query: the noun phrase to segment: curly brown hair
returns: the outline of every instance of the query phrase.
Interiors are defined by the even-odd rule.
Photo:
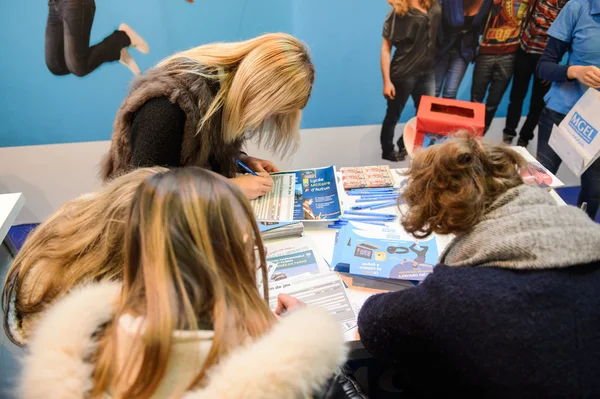
[[[520,171],[527,164],[524,158],[507,146],[487,144],[465,132],[460,132],[453,138],[424,150],[416,152],[410,169],[407,173],[409,179],[402,196],[408,207],[402,218],[402,224],[405,230],[418,238],[424,238],[433,233],[444,234],[458,234],[468,231],[479,222],[490,206],[499,196],[510,189],[523,184]]]

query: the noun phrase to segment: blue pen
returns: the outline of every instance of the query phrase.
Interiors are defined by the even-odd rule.
[[[350,217],[345,217],[340,220],[345,221],[370,221],[381,222],[392,221],[395,219],[393,218],[383,218],[371,217],[367,217],[361,218],[363,217],[356,217],[348,216]]]
[[[358,189],[352,190],[347,192],[347,194],[352,196],[356,195],[373,194],[377,194],[392,193],[396,191],[399,191],[395,188],[387,188],[385,189]]]
[[[373,199],[390,199],[399,198],[399,195],[385,195],[375,196],[372,195],[368,196],[362,196],[359,198],[360,200]]]
[[[373,210],[396,206],[394,205],[398,204],[394,201],[392,202],[391,202],[379,204],[374,205],[369,208],[369,209]]]
[[[397,217],[397,215],[393,214],[380,213],[376,212],[368,212],[362,211],[362,212],[350,210],[348,211],[344,211],[344,215],[346,214],[350,215],[367,216],[388,217]]]
[[[362,199],[362,198],[355,201],[357,203],[376,202],[387,202],[394,201],[398,200],[399,197],[380,197],[378,198],[372,198]]]
[[[370,219],[391,220],[395,220],[397,217],[397,215],[393,215],[377,214],[374,213],[370,214],[366,214],[355,212],[354,214],[350,211],[348,212],[344,212],[342,219],[342,220],[346,219],[346,220],[363,218]]]
[[[236,158],[236,163],[243,169],[254,176],[258,176],[258,174],[250,169],[250,168],[241,161],[237,159]]]
[[[373,204],[367,204],[365,205],[355,206],[351,207],[351,210],[359,210],[370,209],[371,206],[373,206]]]
[[[382,226],[386,226],[385,222],[378,220],[371,220],[367,219],[361,220],[356,219],[352,219],[349,221],[364,223],[374,225]]]

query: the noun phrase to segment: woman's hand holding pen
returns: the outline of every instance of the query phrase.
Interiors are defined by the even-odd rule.
[[[238,186],[249,200],[255,199],[269,193],[272,189],[274,183],[273,180],[268,173],[261,173],[257,176],[255,176],[248,174],[230,179],[232,182]]]
[[[249,168],[258,173],[261,172],[272,173],[279,172],[279,169],[275,165],[275,164],[270,161],[252,157],[247,155],[242,154],[239,159],[249,167]]]
[[[299,300],[291,296],[284,294],[278,294],[278,301],[276,309],[274,312],[276,316],[282,316],[286,313],[306,306],[306,304]]]

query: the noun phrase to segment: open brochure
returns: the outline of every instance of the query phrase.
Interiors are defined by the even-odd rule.
[[[311,306],[319,306],[331,313],[342,326],[345,331],[352,329],[356,326],[356,314],[349,300],[343,283],[338,274],[330,271],[325,261],[319,254],[311,241],[306,238],[300,238],[267,245],[268,255],[268,263],[277,265],[274,272],[270,272],[269,291],[270,307],[274,310],[277,305],[277,297],[281,292],[292,296]]]
[[[258,221],[298,221],[337,220],[341,214],[341,207],[334,167],[330,166],[325,168],[307,169],[276,173],[271,175],[274,180],[273,190],[266,195],[251,202]]]
[[[432,271],[437,262],[439,255],[437,242],[435,237],[425,240],[416,240],[400,229],[395,227],[382,226],[365,227],[368,225],[351,222],[338,230],[333,256],[332,265],[336,270],[346,269],[350,274],[391,279],[395,279],[419,281],[424,280]]]

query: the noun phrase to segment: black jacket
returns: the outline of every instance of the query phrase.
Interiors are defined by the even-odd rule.
[[[362,342],[375,357],[392,362],[401,367],[406,391],[413,397],[431,398],[435,397],[458,398],[470,397],[489,398],[600,398],[600,262],[563,268],[543,270],[514,270],[497,267],[452,267],[441,265],[419,286],[402,291],[374,296],[367,301],[359,314],[358,327]]]

